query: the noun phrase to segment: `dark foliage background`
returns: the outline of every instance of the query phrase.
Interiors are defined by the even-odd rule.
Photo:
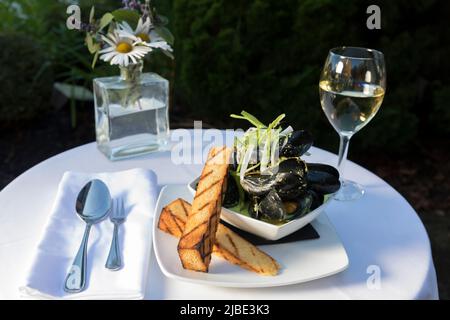
[[[278,112],[286,112],[292,125],[312,130],[320,145],[327,145],[336,138],[320,108],[317,85],[322,65],[329,49],[335,46],[346,45],[372,47],[384,51],[388,73],[388,91],[380,112],[362,134],[354,137],[359,141],[351,146],[363,149],[372,148],[395,149],[407,147],[422,134],[434,134],[441,135],[449,133],[450,113],[448,106],[450,64],[444,63],[450,52],[450,33],[442,31],[448,28],[449,1],[386,1],[378,3],[382,9],[382,31],[368,30],[365,26],[367,15],[364,9],[374,1],[326,0],[302,1],[293,0],[277,1],[229,1],[225,0],[203,1],[175,0],[173,7],[175,33],[179,41],[176,48],[178,60],[176,83],[177,101],[192,112],[209,120],[222,119],[222,127],[229,124],[228,114],[242,108],[259,115],[267,122]]]
[[[173,91],[172,109],[175,119],[197,117],[217,127],[245,124],[228,119],[229,114],[244,109],[258,115],[267,122],[281,112],[286,112],[291,125],[312,130],[319,146],[327,148],[335,146],[337,140],[320,108],[317,85],[321,68],[329,49],[335,46],[346,45],[371,47],[384,51],[388,72],[388,88],[385,100],[379,113],[361,135],[356,135],[352,147],[361,150],[381,148],[385,150],[407,150],[425,136],[441,136],[450,134],[450,109],[447,104],[450,93],[450,64],[445,62],[450,55],[450,34],[447,30],[450,5],[448,1],[429,0],[411,1],[375,1],[382,9],[382,30],[368,30],[365,26],[367,16],[365,9],[374,1],[328,0],[237,1],[223,0],[160,0],[155,2],[160,11],[169,16],[176,41],[174,62],[161,55],[150,58],[146,66],[171,80]],[[117,73],[115,69],[100,62],[94,73],[90,69],[90,57],[82,42],[83,34],[65,29],[65,3],[52,0],[0,1],[0,40],[2,44],[2,71],[0,81],[20,84],[19,76],[12,80],[11,74],[27,74],[22,69],[24,62],[42,66],[41,72],[51,69],[54,81],[77,84],[90,88],[92,78]],[[0,104],[0,123],[23,118],[18,110],[23,110],[21,99],[1,99]],[[37,101],[48,101],[50,92],[36,86],[26,89]],[[99,13],[118,6],[119,0],[94,1]],[[25,34],[31,41],[21,41],[22,37],[8,45],[8,37],[19,32]],[[34,103],[25,113],[42,113],[41,103]],[[81,0],[82,12],[86,16],[93,1]],[[9,96],[11,91],[8,86],[1,86],[0,95]],[[41,47],[33,56],[29,54],[35,43]],[[21,11],[14,9],[13,2],[22,3]],[[29,72],[37,73],[32,67]]]
[[[172,128],[192,126],[193,120],[204,120],[204,125],[222,128],[241,127],[247,124],[229,118],[229,114],[247,110],[268,122],[282,112],[286,113],[289,124],[296,128],[307,128],[314,134],[317,146],[337,152],[338,137],[322,113],[318,96],[318,81],[322,65],[330,48],[345,45],[369,47],[380,50],[385,54],[388,76],[386,97],[377,116],[352,141],[349,158],[362,164],[392,184],[412,203],[424,222],[430,235],[438,276],[441,298],[450,298],[450,259],[449,255],[450,231],[449,135],[450,131],[450,34],[449,30],[450,2],[445,0],[385,1],[345,0],[153,0],[159,12],[169,17],[171,29],[175,36],[175,62],[160,54],[153,55],[146,63],[146,69],[157,72],[170,80],[172,89],[171,110]],[[0,0],[0,159],[0,189],[29,167],[63,150],[95,140],[93,108],[90,101],[67,101],[52,90],[52,83],[59,82],[78,85],[90,89],[94,77],[118,74],[116,69],[101,62],[91,71],[91,57],[83,43],[84,34],[66,29],[66,8],[69,2],[80,4],[85,22],[91,6],[95,3],[98,15],[120,6],[121,0],[87,0],[73,1],[51,0]],[[366,8],[371,4],[379,4],[382,15],[382,30],[366,29]]]

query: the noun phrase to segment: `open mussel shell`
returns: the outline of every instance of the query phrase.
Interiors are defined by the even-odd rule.
[[[278,192],[279,196],[283,199],[292,199],[298,197],[305,189],[307,185],[305,177],[306,173],[306,164],[299,158],[289,158],[280,163],[277,173],[268,175],[254,174],[246,175],[240,182],[243,189],[249,194],[253,196],[264,196],[274,189]]]
[[[286,201],[285,200],[284,205],[286,212],[286,219],[290,220],[295,218],[300,217],[310,212],[314,200],[313,199],[313,194],[308,191],[304,193],[301,196],[296,199],[290,201]]]
[[[278,172],[281,173],[290,173],[295,174],[300,176],[304,176],[306,172],[306,166],[305,162],[298,157],[292,157],[294,158],[289,158],[283,161],[279,164]]]
[[[286,217],[286,213],[283,202],[279,195],[275,190],[271,190],[260,202],[258,208],[261,215],[269,219],[274,220],[284,220]]]
[[[274,186],[279,196],[284,200],[289,200],[297,198],[303,193],[307,186],[307,183],[305,178],[306,174],[306,164],[301,159],[297,157],[298,158],[290,158],[285,160],[281,162],[279,166],[279,170],[277,174],[277,180]]]
[[[276,183],[276,175],[264,175],[257,174],[253,175],[246,175],[240,182],[243,189],[249,194],[253,196],[262,196],[267,194],[273,188]]]
[[[282,183],[275,185],[275,189],[280,197],[284,200],[290,200],[298,198],[305,190],[307,186],[306,177],[288,173],[279,173],[279,177]]]
[[[302,130],[292,132],[286,143],[280,152],[280,156],[287,157],[299,157],[306,153],[310,149],[313,144],[313,137],[308,131]]]
[[[310,211],[314,210],[323,204],[325,200],[325,198],[323,194],[320,194],[312,190],[308,190],[307,192],[309,193],[312,199],[311,208],[310,206]]]
[[[252,217],[264,220],[270,222],[284,222],[304,215],[311,211],[314,201],[319,197],[315,198],[312,192],[308,191],[304,192],[302,195],[295,199],[289,200],[282,200],[278,193],[274,190],[271,190],[265,197],[261,198],[254,197],[250,204],[249,212]]]
[[[334,193],[338,191],[341,185],[339,178],[339,173],[337,169],[331,166],[324,164],[312,163],[308,163],[307,166],[308,170],[306,176],[308,185],[308,189],[312,190],[321,195]]]

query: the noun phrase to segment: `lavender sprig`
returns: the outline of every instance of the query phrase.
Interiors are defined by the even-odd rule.
[[[141,10],[142,5],[140,1],[138,0],[122,0],[123,7],[124,9],[135,10]]]
[[[154,15],[150,4],[152,2],[149,0],[145,0],[144,4],[139,0],[122,0],[123,8],[123,9],[140,11],[142,17],[144,21],[148,18],[153,19]]]

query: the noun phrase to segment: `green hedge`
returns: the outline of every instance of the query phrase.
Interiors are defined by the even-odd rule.
[[[6,34],[0,34],[0,59],[1,63],[0,72],[0,127],[31,119],[46,112],[50,109],[50,100],[53,82],[53,76],[51,66],[43,50],[32,38],[19,34],[12,33]]]
[[[154,0],[159,12],[170,17],[170,26],[175,36],[175,63],[160,55],[152,56],[147,64],[147,70],[153,70],[170,79],[175,97],[172,111],[191,118],[202,119],[217,127],[244,126],[242,122],[230,120],[229,114],[246,110],[257,115],[266,123],[282,112],[287,113],[289,123],[297,128],[306,128],[313,132],[319,146],[329,147],[337,142],[337,136],[321,111],[318,94],[318,78],[329,48],[342,45],[373,47],[385,52],[388,75],[388,85],[385,100],[377,116],[355,138],[352,148],[398,149],[411,147],[411,143],[430,134],[443,136],[450,133],[450,63],[450,34],[447,30],[450,2],[442,0],[398,1],[302,0],[194,0]],[[30,105],[28,97],[36,101],[48,101],[50,93],[30,85],[30,75],[36,75],[37,66],[50,61],[55,80],[84,85],[90,89],[93,77],[117,74],[117,70],[100,63],[94,72],[90,68],[91,58],[83,43],[83,35],[65,28],[67,2],[51,0],[5,0],[0,3],[0,29],[4,34],[19,31],[31,40],[7,42],[0,46],[3,55],[9,54],[9,60],[2,59],[2,118],[19,119],[31,110],[40,111],[39,107],[22,109]],[[366,7],[375,2],[382,10],[382,30],[372,31],[366,28]],[[120,0],[96,0],[98,14],[120,5]],[[14,2],[22,3],[27,20],[9,6]],[[82,0],[82,12],[85,17],[94,1]],[[8,98],[12,88],[22,88],[13,99]],[[41,48],[41,53],[26,55],[37,47]],[[10,55],[16,53],[22,56],[17,60]],[[48,81],[42,81],[43,87],[48,88]]]
[[[177,103],[188,109],[191,113],[220,126],[230,126],[231,121],[227,116],[233,112],[239,112],[242,108],[268,121],[281,112],[285,112],[291,124],[298,128],[307,128],[314,133],[319,145],[330,146],[330,141],[337,141],[336,135],[322,113],[318,96],[318,81],[322,65],[330,48],[342,45],[373,47],[384,52],[387,66],[388,82],[386,98],[377,116],[362,132],[355,136],[360,148],[390,148],[395,149],[407,146],[423,131],[438,133],[449,132],[450,117],[449,98],[449,63],[444,63],[449,57],[448,13],[450,6],[448,1],[390,1],[378,2],[382,12],[382,30],[371,31],[366,28],[366,8],[374,1],[326,0],[314,0],[300,1],[293,0],[275,1],[255,0],[241,1],[219,0],[173,0],[173,18],[176,40],[177,76],[175,84]],[[235,121],[234,125],[245,125]]]

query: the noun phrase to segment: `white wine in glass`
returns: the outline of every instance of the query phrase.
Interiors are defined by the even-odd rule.
[[[352,47],[341,47],[330,50],[322,72],[319,87],[320,99],[323,110],[329,121],[340,136],[340,145],[338,165],[342,181],[341,191],[334,197],[339,200],[356,200],[364,194],[362,186],[352,181],[343,179],[344,175],[344,167],[347,155],[350,138],[361,129],[375,116],[383,101],[386,85],[385,67],[383,54],[376,50]]]

